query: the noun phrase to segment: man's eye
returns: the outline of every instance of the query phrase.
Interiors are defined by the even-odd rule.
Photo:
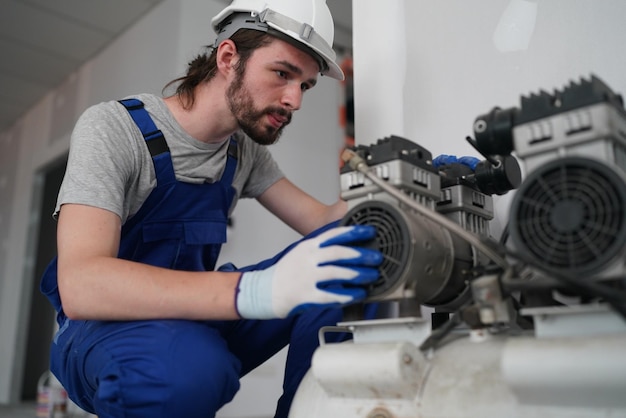
[[[285,78],[287,77],[287,73],[284,71],[280,70],[276,70],[276,74],[281,78]]]
[[[304,83],[301,84],[301,89],[303,92],[309,90],[311,88],[308,84]]]

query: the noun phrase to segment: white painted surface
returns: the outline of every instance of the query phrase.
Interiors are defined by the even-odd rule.
[[[182,75],[188,62],[204,45],[211,44],[214,38],[210,25],[210,18],[224,7],[225,2],[217,0],[166,0],[151,11],[114,42],[68,78],[59,88],[52,91],[9,130],[0,134],[0,163],[0,291],[0,404],[18,401],[24,357],[25,331],[29,310],[29,300],[33,279],[29,231],[36,231],[36,220],[28,216],[34,208],[33,190],[39,171],[68,152],[70,132],[76,119],[85,108],[100,101],[114,100],[127,95],[142,92],[160,93],[167,82]],[[321,79],[316,88],[306,94],[303,109],[295,115],[292,124],[272,151],[280,165],[293,182],[329,204],[339,197],[338,156],[343,139],[338,120],[338,109],[341,98],[340,84],[333,79]],[[242,265],[256,262],[271,256],[298,237],[296,233],[279,222],[253,201],[244,201],[235,213],[235,223],[229,234],[229,244],[225,247],[222,259]],[[244,378],[241,390],[235,400],[220,412],[220,417],[248,417],[273,416],[276,401],[281,392],[283,368],[285,353],[281,352],[267,364]]]

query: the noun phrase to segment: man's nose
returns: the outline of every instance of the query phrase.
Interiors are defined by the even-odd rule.
[[[292,110],[297,110],[301,107],[303,95],[303,92],[300,83],[289,83],[285,88],[283,92],[281,104],[286,107]]]

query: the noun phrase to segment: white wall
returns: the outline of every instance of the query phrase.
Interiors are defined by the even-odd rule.
[[[463,139],[472,133],[472,125],[476,117],[489,111],[495,106],[506,108],[520,105],[520,96],[544,90],[549,92],[563,87],[571,81],[595,74],[617,92],[626,95],[626,56],[623,45],[626,40],[626,3],[622,0],[444,0],[391,0],[384,2],[373,0],[360,0],[353,3],[354,41],[356,143],[367,145],[392,134],[403,136],[429,149],[433,154],[478,155]],[[510,194],[496,200],[496,222],[502,223],[506,215],[506,203],[512,198]],[[534,20],[532,10],[537,12]]]
[[[70,77],[59,88],[52,91],[9,130],[0,134],[0,244],[0,403],[16,402],[19,396],[28,309],[32,278],[32,233],[37,230],[36,193],[40,170],[67,154],[70,132],[76,119],[87,106],[105,100],[114,100],[133,93],[148,92],[159,94],[167,82],[183,74],[187,63],[202,46],[212,43],[214,37],[209,19],[224,7],[225,2],[216,0],[166,0]],[[322,77],[317,87],[306,94],[303,109],[295,117],[278,144],[271,149],[279,164],[292,181],[318,198],[330,204],[339,197],[338,174],[338,155],[343,139],[338,120],[338,110],[342,97],[339,82]],[[235,213],[235,221],[222,257],[222,261],[232,261],[240,265],[249,264],[272,255],[297,238],[297,234],[266,213],[256,202],[243,201]],[[220,413],[221,417],[271,416],[282,386],[282,360],[280,356],[255,374],[245,378],[240,395]]]
[[[29,299],[32,288],[34,257],[32,239],[37,230],[38,214],[38,186],[41,181],[40,172],[67,153],[70,133],[76,118],[89,105],[139,91],[159,92],[162,85],[171,78],[174,71],[174,62],[166,57],[173,54],[180,24],[172,24],[172,18],[177,23],[180,7],[177,1],[169,1],[158,7],[104,51],[73,74],[59,87],[47,95],[9,130],[1,135],[3,158],[10,162],[10,172],[5,174],[6,183],[2,190],[2,225],[0,237],[2,244],[0,303],[0,403],[13,402],[19,399],[24,358],[25,332],[29,310]],[[4,144],[11,144],[6,153]],[[51,324],[41,324],[45,328]]]

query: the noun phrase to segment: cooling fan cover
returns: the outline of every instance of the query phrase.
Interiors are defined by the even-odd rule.
[[[370,201],[352,208],[343,219],[342,225],[370,225],[376,227],[377,232],[376,239],[368,245],[382,252],[385,259],[379,269],[381,275],[380,279],[370,286],[368,294],[373,297],[387,293],[397,285],[404,275],[405,266],[410,265],[411,239],[404,217],[394,206],[382,201]]]
[[[576,276],[597,274],[618,255],[622,253],[626,239],[626,185],[624,179],[606,165],[598,161],[580,157],[568,157],[549,162],[535,170],[526,178],[517,192],[511,206],[510,219],[511,238],[517,250],[538,263],[541,267]]]

